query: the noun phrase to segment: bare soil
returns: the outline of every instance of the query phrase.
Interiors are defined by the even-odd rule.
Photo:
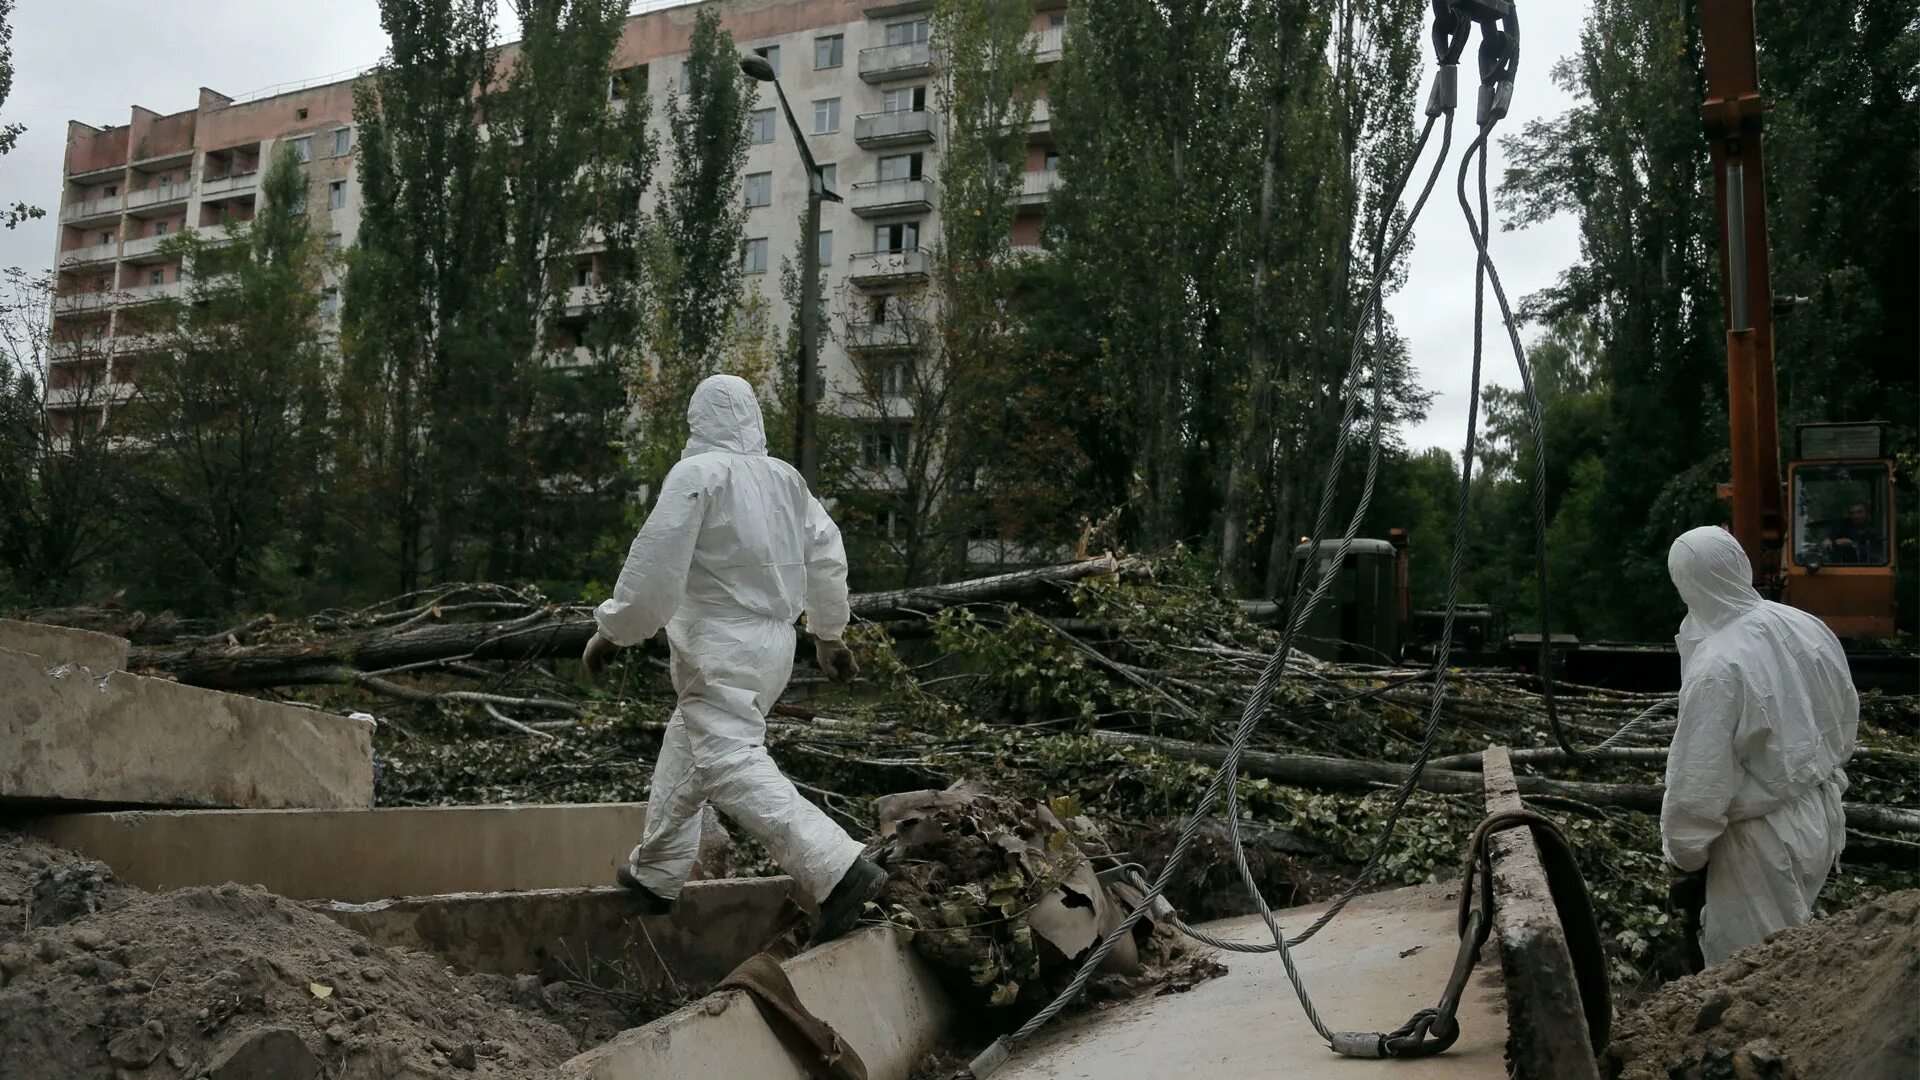
[[[1889,894],[1843,913],[1779,933],[1700,974],[1670,983],[1617,1023],[1602,1071],[1616,1080],[1911,1080],[1920,1074],[1920,889]]]
[[[428,954],[383,948],[300,904],[256,887],[233,885],[150,893],[116,882],[105,865],[10,831],[0,829],[0,1075],[13,1080],[271,1076],[382,1080],[390,1078],[536,1076],[655,1011],[662,1004],[583,990],[571,984],[456,972]]]

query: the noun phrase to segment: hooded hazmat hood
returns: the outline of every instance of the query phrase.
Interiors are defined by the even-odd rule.
[[[764,455],[767,449],[762,413],[752,386],[737,376],[722,374],[708,377],[696,387],[688,407],[689,437],[682,458],[712,452]]]

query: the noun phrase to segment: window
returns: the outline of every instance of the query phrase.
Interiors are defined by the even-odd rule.
[[[744,273],[765,273],[767,269],[768,243],[767,238],[752,238],[744,241],[742,247],[742,265]]]
[[[922,86],[886,90],[883,95],[883,112],[888,114],[925,111],[926,87]]]
[[[918,245],[918,222],[905,222],[875,226],[875,250],[879,252],[898,252],[916,249]]]
[[[1888,471],[1884,463],[1831,465],[1799,465],[1791,471],[1791,485],[1795,534],[1793,547],[1798,565],[1887,565],[1889,553]]]
[[[840,111],[840,98],[830,98],[813,101],[813,134],[833,133],[839,131]]]
[[[691,88],[691,71],[690,67],[683,66],[680,73],[679,88],[682,93],[690,92]]]
[[[615,71],[609,78],[609,99],[616,101],[623,100],[633,93],[644,89],[646,68],[642,65]]]
[[[907,308],[904,298],[896,294],[886,294],[874,298],[871,310],[872,321],[877,324],[882,324],[903,321],[908,317]]]
[[[819,165],[824,191],[833,192],[838,192],[837,175],[837,164],[830,163]]]
[[[329,204],[331,209],[343,209],[346,201],[345,196],[346,184],[343,180],[329,182]]]
[[[112,232],[104,232],[100,234],[100,245],[110,245],[115,241]]]
[[[780,56],[780,47],[776,45],[758,48],[753,51],[766,60],[777,77],[781,73]]]
[[[904,427],[883,426],[867,430],[862,441],[862,465],[868,468],[905,467],[908,459],[909,435]]]
[[[1049,27],[1056,29],[1063,28],[1066,23],[1066,14],[1063,12],[1054,12],[1049,15]]]
[[[750,118],[750,139],[752,143],[761,144],[773,142],[775,135],[775,117],[773,108],[754,109]]]
[[[164,268],[158,268],[149,272],[149,285],[161,285],[165,283],[166,279]]]
[[[335,130],[333,134],[333,157],[345,156],[349,153],[351,145],[351,129],[343,127]]]
[[[883,396],[893,398],[906,397],[908,382],[908,369],[904,363],[892,363],[883,368],[881,380]]]
[[[879,162],[879,180],[886,181],[917,179],[922,176],[923,155],[917,153],[882,157]]]
[[[324,243],[325,250],[329,252],[338,252],[342,249],[343,243],[342,234],[336,232],[328,234],[325,238]]]
[[[308,119],[309,113],[309,109],[304,107],[296,109],[296,120],[304,120]]]
[[[1050,150],[1046,152],[1043,161],[1043,170],[1050,173],[1058,171],[1059,163],[1060,158],[1058,152]]]
[[[761,207],[770,205],[772,197],[772,181],[771,172],[760,172],[746,175],[744,183],[745,205],[749,207]]]
[[[118,185],[109,185],[104,188],[103,197],[110,198],[117,196],[119,192]]]
[[[902,45],[929,41],[930,23],[928,19],[917,20],[890,24],[886,27],[886,45]]]
[[[575,280],[575,287],[586,287],[596,284],[593,264],[589,262],[584,262],[576,265]]]
[[[825,69],[841,67],[843,63],[844,35],[835,34],[815,38],[814,69]]]
[[[340,308],[340,299],[336,290],[328,289],[321,294],[320,313],[322,317],[329,318],[335,317],[338,313]]]
[[[168,230],[168,223],[164,221],[158,221],[154,223],[153,231],[153,235],[157,237],[166,235]]]
[[[818,248],[817,253],[818,263],[822,268],[831,266],[833,259],[833,232],[829,230],[822,230],[818,236]]]
[[[311,161],[311,136],[303,136],[290,140],[299,162],[306,163]]]

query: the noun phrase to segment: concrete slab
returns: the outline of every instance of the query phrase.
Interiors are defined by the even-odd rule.
[[[0,648],[40,656],[52,665],[73,664],[83,666],[98,675],[125,668],[131,646],[126,639],[92,631],[4,619],[0,619]]]
[[[1495,940],[1504,975],[1511,1015],[1508,1051],[1515,1077],[1528,1080],[1599,1080],[1567,936],[1560,921],[1537,846],[1529,829],[1517,828],[1495,833],[1489,840],[1495,899]],[[1496,747],[1483,752],[1482,767],[1488,814],[1524,809],[1506,748]]]
[[[645,817],[644,803],[424,807],[342,810],[133,811],[50,815],[21,823],[24,830],[108,864],[124,881],[149,890],[237,883],[259,885],[288,898],[366,902],[401,896],[586,888],[612,884],[616,867],[642,834]]]
[[[88,802],[122,806],[351,808],[372,806],[371,723],[117,672],[97,678],[51,666],[40,655],[0,649],[0,803]]]
[[[1403,1080],[1463,1080],[1504,1078],[1505,1006],[1498,968],[1485,960],[1469,981],[1458,1012],[1461,1037],[1447,1053],[1431,1058],[1388,1061],[1343,1058],[1332,1053],[1307,1021],[1277,957],[1226,954],[1227,974],[1180,994],[1141,999],[1063,1021],[1014,1054],[994,1080],[1165,1080],[1170,1077],[1205,1077],[1209,1080],[1269,1080],[1273,1077]],[[1439,998],[1457,953],[1457,907],[1449,886],[1423,886],[1360,897],[1294,956],[1317,1009],[1329,1026],[1341,1030],[1393,1030]],[[1207,929],[1235,940],[1263,942],[1271,939],[1258,915],[1211,923]],[[1315,905],[1278,914],[1283,927],[1298,930],[1325,909]]]
[[[912,951],[904,932],[875,926],[796,957],[783,965],[801,1002],[840,1034],[861,1056],[871,1080],[904,1080],[921,1057],[947,1033],[952,1020],[951,1004],[933,974]],[[741,991],[720,992],[575,1057],[558,1070],[564,1080],[631,1080],[635,1078],[751,1077],[755,1080],[809,1080],[810,1074],[768,1028],[754,1003]]]
[[[664,917],[642,917],[632,896],[620,888],[561,889],[506,893],[412,897],[366,904],[316,903],[312,908],[384,945],[429,951],[464,969],[510,975],[537,974],[544,980],[587,978],[599,985],[625,984],[650,989],[665,985],[711,986],[770,943],[787,910],[793,881],[782,877],[691,882],[684,889],[674,913]]]

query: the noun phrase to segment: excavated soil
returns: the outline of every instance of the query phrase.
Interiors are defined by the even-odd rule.
[[[16,833],[0,829],[0,1077],[16,1080],[179,1077],[387,1080],[394,1077],[533,1077],[638,1021],[660,1004],[535,979],[457,973],[429,955],[383,948],[298,903],[257,888],[234,885],[150,893],[118,883],[104,865]]]
[[[1700,974],[1668,984],[1634,1012],[1619,1020],[1602,1064],[1605,1074],[1618,1080],[1911,1080],[1920,1073],[1920,889],[1889,894],[1852,910],[1779,933]]]

